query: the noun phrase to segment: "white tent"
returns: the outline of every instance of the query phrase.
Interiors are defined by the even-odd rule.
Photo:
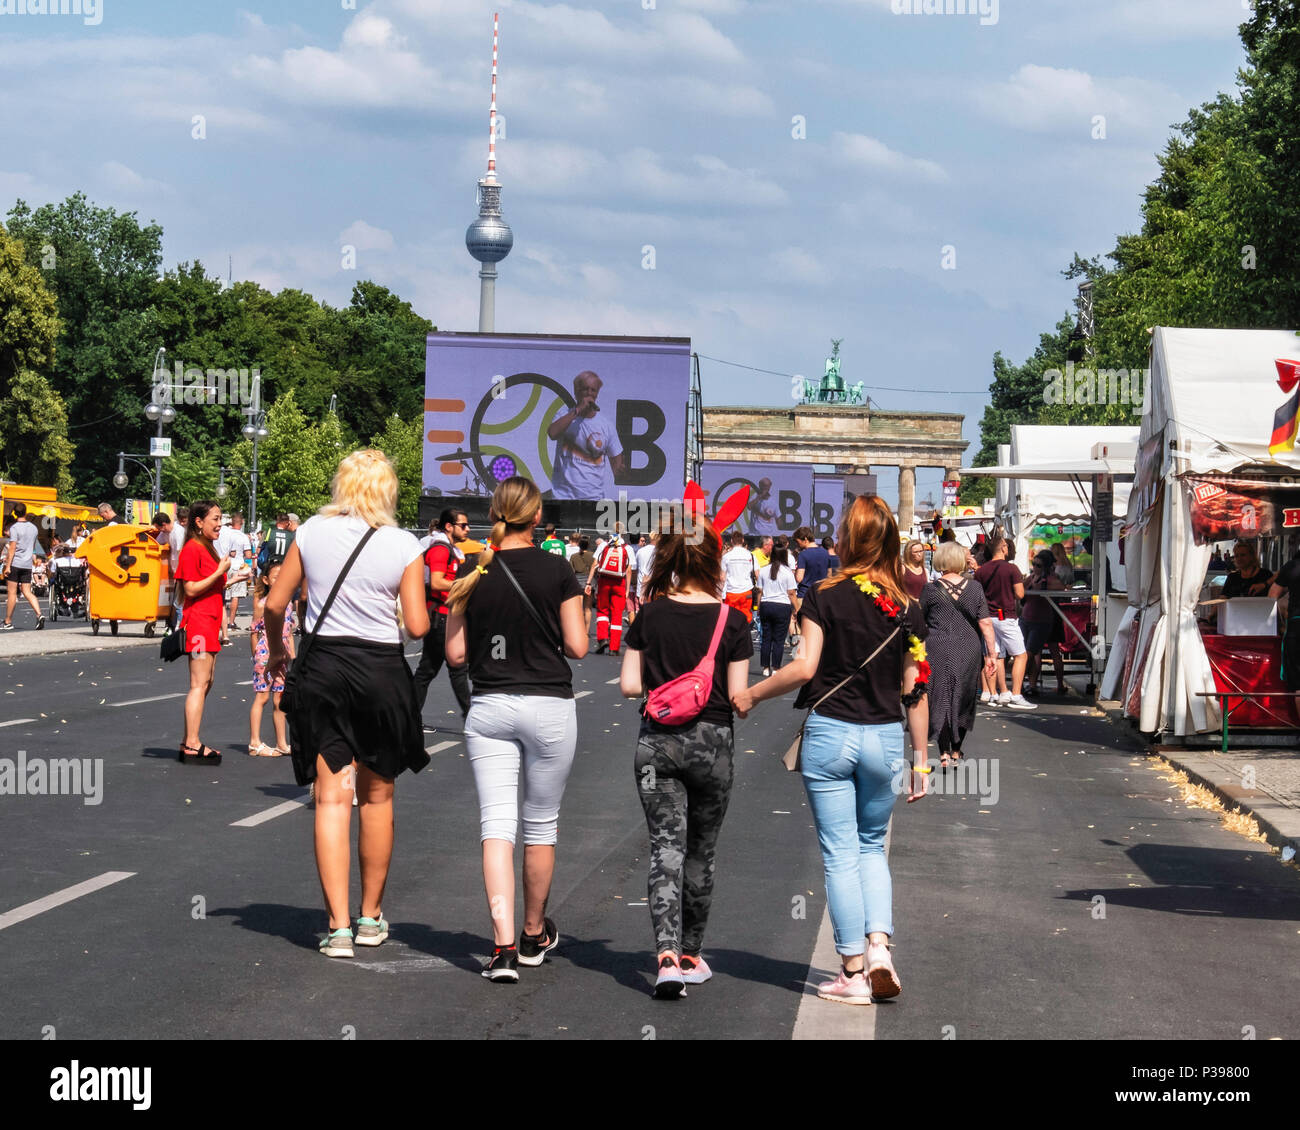
[[[1132,426],[1065,426],[1013,425],[1011,429],[1010,464],[1055,465],[1067,473],[1052,477],[1018,478],[1010,482],[1006,507],[1001,513],[1006,531],[1015,544],[1015,561],[1028,568],[1030,535],[1034,525],[1086,523],[1091,521],[1091,473],[1114,473],[1116,468],[1092,458],[1093,448],[1102,444],[1117,446],[1136,445],[1140,434],[1136,423]],[[1126,580],[1115,540],[1108,548],[1112,582],[1122,590]],[[1115,482],[1113,512],[1117,519],[1126,513],[1130,483]],[[1026,468],[1026,474],[1046,474]]]
[[[1277,385],[1276,359],[1300,359],[1300,338],[1286,330],[1215,330],[1158,328],[1153,332],[1150,372],[1130,514],[1127,560],[1130,613],[1124,625],[1127,647],[1114,647],[1102,690],[1120,690],[1127,714],[1138,719],[1141,731],[1182,735],[1214,729],[1222,722],[1216,700],[1196,696],[1216,688],[1194,616],[1212,549],[1193,542],[1187,475],[1250,470],[1276,476],[1300,472],[1300,452],[1268,454],[1275,412],[1286,398]]]

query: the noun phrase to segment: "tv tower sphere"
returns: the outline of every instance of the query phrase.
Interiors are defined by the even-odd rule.
[[[468,227],[466,235],[466,246],[472,258],[483,263],[495,263],[504,259],[513,247],[513,234],[509,226],[499,214],[493,215],[485,212]]]

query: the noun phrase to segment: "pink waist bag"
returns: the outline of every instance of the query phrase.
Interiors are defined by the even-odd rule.
[[[643,715],[659,724],[670,726],[688,724],[702,713],[711,695],[715,665],[714,656],[724,629],[730,606],[723,602],[720,607],[718,620],[705,656],[694,669],[657,687],[648,694]]]

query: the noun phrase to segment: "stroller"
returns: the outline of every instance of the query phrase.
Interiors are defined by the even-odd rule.
[[[61,619],[85,619],[88,615],[88,600],[87,595],[89,565],[83,560],[76,560],[73,564],[49,568],[49,618],[52,622]]]

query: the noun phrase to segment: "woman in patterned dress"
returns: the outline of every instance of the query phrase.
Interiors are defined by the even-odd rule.
[[[963,741],[973,725],[980,691],[981,654],[985,673],[991,676],[996,660],[996,647],[990,614],[982,587],[963,574],[967,564],[966,549],[953,541],[939,545],[934,554],[933,565],[940,578],[925,585],[919,600],[928,627],[927,654],[931,667],[929,690],[929,736],[939,744],[941,769],[961,761]]]
[[[253,659],[252,677],[253,701],[250,707],[250,740],[248,751],[251,756],[286,756],[290,751],[287,735],[287,719],[281,708],[281,695],[284,689],[283,673],[268,680],[267,667],[269,651],[264,618],[264,610],[266,597],[278,576],[281,566],[277,562],[255,584],[253,600],[253,621],[250,627],[250,643]],[[260,737],[263,711],[268,699],[273,696],[273,723],[276,740],[275,748],[265,746]],[[296,624],[295,613],[292,606],[286,611],[282,636],[285,652],[291,660],[294,656],[293,634]]]

